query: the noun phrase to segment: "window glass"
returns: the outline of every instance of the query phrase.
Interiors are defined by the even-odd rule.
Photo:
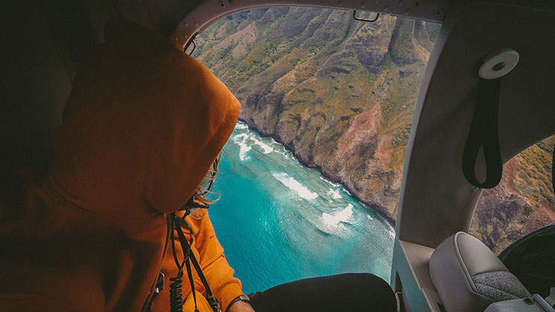
[[[220,19],[197,37],[194,56],[206,65],[226,84],[242,103],[241,120],[227,145],[216,190],[221,199],[211,208],[214,225],[228,258],[245,284],[247,291],[261,290],[279,283],[304,277],[345,272],[372,272],[389,281],[394,233],[392,226],[400,193],[404,155],[420,85],[440,25],[382,14],[374,23],[354,21],[352,11],[317,8],[275,7],[243,11]],[[244,245],[258,246],[246,251]],[[360,12],[360,16],[376,16]],[[281,272],[273,275],[267,271]]]
[[[553,149],[555,145],[555,136],[551,136],[538,143],[531,146],[520,153],[504,164],[502,180],[498,186],[492,189],[483,190],[474,213],[471,228],[472,233],[479,238],[495,252],[499,253],[515,241],[535,230],[555,222],[555,200],[552,183],[551,174]]]

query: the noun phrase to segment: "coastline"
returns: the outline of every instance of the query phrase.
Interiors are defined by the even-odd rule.
[[[308,164],[304,160],[299,157],[295,151],[281,141],[276,135],[263,133],[253,125],[249,121],[239,117],[239,120],[247,125],[249,130],[256,132],[259,136],[264,137],[269,137],[273,139],[284,147],[288,151],[292,153],[296,160],[300,163],[305,167],[310,168],[317,169],[322,177],[333,183],[341,185],[351,196],[355,198],[366,208],[371,210],[386,224],[390,227],[393,232],[395,232],[395,220],[391,217],[386,214],[372,204],[364,201],[360,198],[346,185],[337,177],[330,176],[322,171],[320,167]]]

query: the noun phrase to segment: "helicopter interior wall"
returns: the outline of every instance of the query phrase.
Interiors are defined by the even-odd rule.
[[[555,26],[553,11],[539,10],[517,6],[482,3],[463,8],[457,14],[447,17],[429,62],[420,93],[406,156],[404,173],[396,227],[397,235],[394,252],[392,276],[399,276],[399,282],[394,287],[396,291],[402,289],[411,307],[417,310],[438,310],[438,295],[431,281],[427,264],[432,250],[447,237],[458,231],[467,231],[480,190],[470,185],[462,174],[462,157],[475,106],[478,81],[477,70],[484,57],[500,49],[511,48],[520,52],[520,62],[512,72],[501,80],[499,119],[499,135],[502,158],[505,162],[530,145],[555,133],[555,91],[553,87],[555,62],[550,55],[554,48]],[[484,170],[484,164],[478,162],[477,171]]]
[[[67,43],[63,44],[53,36],[48,14],[35,3],[23,1],[2,3],[1,16],[4,25],[2,29],[2,47],[0,51],[3,73],[0,87],[1,101],[0,138],[2,146],[2,160],[0,164],[0,176],[3,187],[0,193],[12,194],[16,188],[12,173],[31,164],[36,167],[46,165],[50,159],[51,133],[61,122],[63,108],[71,90],[71,74],[69,69],[72,63]]]
[[[467,8],[458,16],[446,21],[442,31],[448,37],[443,47],[436,46],[421,91],[412,133],[409,142],[406,167],[397,225],[398,238],[434,248],[454,232],[467,230],[479,191],[465,180],[462,170],[462,157],[474,111],[478,81],[477,69],[484,57],[500,49],[511,48],[520,52],[520,62],[512,72],[501,80],[499,119],[499,134],[502,159],[506,161],[527,147],[555,133],[555,89],[553,85],[553,73],[555,69],[555,61],[551,56],[555,40],[555,20],[552,12],[542,11],[516,6],[485,4],[476,4]]]

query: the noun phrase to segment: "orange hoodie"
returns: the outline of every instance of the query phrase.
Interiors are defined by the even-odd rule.
[[[225,86],[203,65],[172,47],[165,38],[134,25],[120,23],[111,26],[106,44],[95,49],[83,64],[74,81],[74,87],[64,115],[64,123],[57,136],[55,151],[56,158],[47,177],[29,186],[25,202],[19,207],[2,207],[0,212],[0,311],[141,311],[160,271],[165,272],[165,288],[152,302],[152,311],[169,311],[169,278],[175,276],[177,270],[170,250],[165,251],[167,239],[166,217],[181,207],[192,195],[232,132],[240,111],[240,104]],[[204,216],[198,220],[187,217],[194,235],[193,250],[216,297],[225,311],[231,300],[242,294],[241,284],[226,261],[208,217]],[[190,294],[189,282],[184,277],[183,298]],[[195,277],[196,290],[204,292],[203,284]]]

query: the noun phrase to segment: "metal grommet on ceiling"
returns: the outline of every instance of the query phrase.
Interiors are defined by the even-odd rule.
[[[377,12],[374,18],[370,19],[361,18],[357,16],[357,10],[353,10],[353,14],[352,16],[354,20],[365,22],[370,22],[372,23],[377,21],[380,16],[380,14],[381,13]]]
[[[480,78],[489,80],[494,79],[498,79],[510,73],[517,65],[519,61],[519,54],[516,50],[510,49],[504,49],[499,52],[492,55],[486,58],[482,64],[479,69],[478,74]]]

